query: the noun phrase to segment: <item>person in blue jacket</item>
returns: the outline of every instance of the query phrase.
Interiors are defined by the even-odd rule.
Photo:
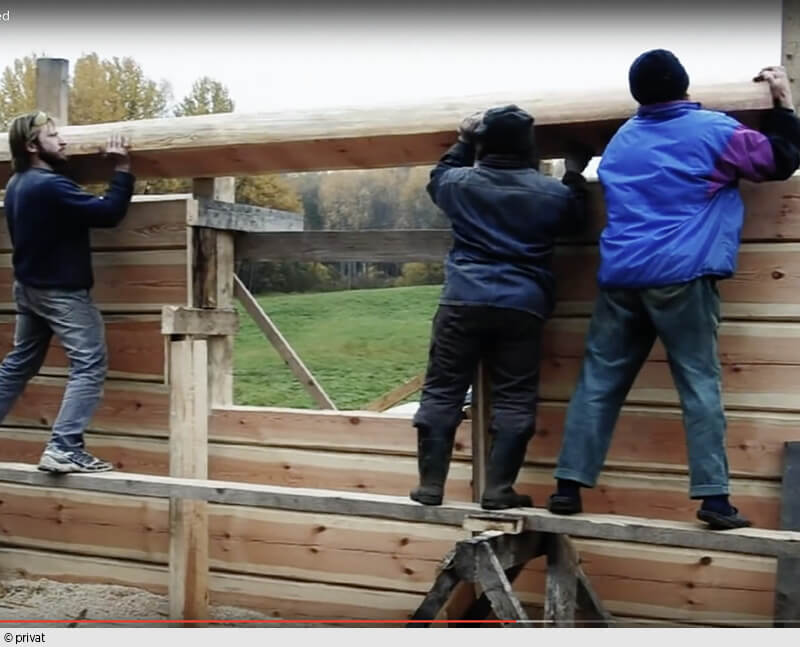
[[[409,494],[412,499],[428,506],[441,504],[457,426],[462,419],[462,404],[479,362],[483,360],[491,373],[491,445],[481,505],[488,510],[533,505],[530,497],[516,493],[513,487],[534,429],[539,376],[540,340],[543,323],[553,309],[554,279],[551,267],[555,237],[579,230],[585,221],[585,182],[581,174],[592,154],[577,146],[566,163],[568,169],[561,182],[536,171],[532,115],[511,104],[464,119],[459,130],[459,137],[431,172],[428,193],[452,223],[453,245],[446,259],[446,279],[434,321],[427,368],[420,405],[413,422],[417,430],[420,485]]]
[[[729,481],[725,442],[726,421],[721,394],[721,370],[717,347],[720,301],[717,282],[735,273],[744,209],[737,185],[740,178],[756,182],[787,179],[800,165],[800,122],[794,112],[789,83],[783,68],[764,68],[755,80],[769,83],[775,107],[765,115],[764,134],[750,129],[723,113],[705,110],[687,98],[689,76],[675,55],[663,49],[640,54],[629,69],[630,91],[641,107],[618,131],[605,149],[598,171],[607,206],[607,222],[600,239],[599,292],[590,325],[581,373],[566,414],[563,443],[556,470],[557,490],[549,499],[550,512],[569,515],[582,511],[580,487],[593,487],[603,466],[619,411],[637,374],[658,336],[666,349],[671,372],[680,397],[688,449],[691,498],[703,500],[696,516],[715,530],[751,525],[729,501]]]
[[[102,198],[86,192],[61,172],[67,160],[65,141],[60,136],[52,119],[44,112],[37,111],[17,117],[10,125],[9,138],[14,173],[6,186],[4,208],[13,249],[14,293],[17,310],[14,347],[0,364],[0,421],[4,419],[29,380],[37,373],[45,358],[53,333],[60,341],[70,362],[69,376],[61,407],[53,425],[51,437],[41,456],[38,469],[54,472],[98,472],[113,469],[110,463],[95,457],[85,450],[83,433],[100,400],[107,368],[107,356],[103,320],[90,295],[93,284],[89,230],[93,227],[114,227],[125,217],[133,190],[134,178],[130,172],[127,140],[115,134],[109,140],[104,153],[115,161],[115,169],[108,191]]]

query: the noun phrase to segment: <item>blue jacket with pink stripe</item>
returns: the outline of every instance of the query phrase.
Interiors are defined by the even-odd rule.
[[[617,131],[604,152],[598,172],[604,191],[608,220],[600,240],[601,262],[597,280],[602,288],[645,288],[687,282],[702,276],[730,277],[735,271],[744,211],[737,180],[744,179],[756,182],[788,178],[800,166],[800,121],[791,110],[776,107],[765,115],[764,134],[748,128],[725,114],[701,109],[699,104],[687,100],[644,106]]]

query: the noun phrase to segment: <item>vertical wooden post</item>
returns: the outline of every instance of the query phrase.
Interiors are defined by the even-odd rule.
[[[208,415],[213,404],[231,404],[233,397],[233,338],[229,336],[214,336],[207,340],[187,336],[182,339],[172,339],[169,344],[170,426],[170,475],[184,478],[208,478]],[[169,600],[171,618],[196,620],[208,618],[208,504],[203,501],[189,501],[173,498],[170,502],[170,555]],[[188,301],[191,306],[199,308],[233,307],[233,236],[229,234],[205,228],[189,227],[190,261],[187,268],[189,288]],[[195,196],[233,202],[234,178],[194,180]]]
[[[234,233],[203,228],[191,227],[192,264],[190,282],[191,288],[190,305],[200,308],[234,308]],[[232,336],[218,336],[209,339],[208,345],[209,359],[209,407],[233,404],[233,348],[234,340]],[[235,178],[195,178],[193,189],[195,197],[203,197],[228,202],[235,202]]]
[[[202,339],[184,338],[170,343],[170,476],[185,478],[207,478],[208,472],[207,426],[208,422],[207,385],[207,342]],[[208,618],[208,535],[207,502],[187,500],[172,497],[170,501],[169,610],[171,618],[198,620]]]
[[[544,615],[544,620],[550,622],[555,627],[574,627],[578,581],[575,572],[576,558],[565,536],[557,534],[549,534],[547,550],[547,568]]]
[[[796,104],[800,98],[800,0],[782,0],[782,44],[781,61],[786,69],[790,80],[793,99]]]
[[[472,387],[472,404],[471,419],[472,441],[472,491],[473,501],[479,502],[486,487],[486,472],[489,450],[490,402],[490,378],[486,367],[482,361],[476,372]]]
[[[800,558],[779,558],[777,565],[775,605],[775,627],[797,627],[800,622]],[[781,498],[781,529],[796,531],[800,530],[800,441],[785,442],[784,463]]]
[[[36,103],[38,108],[46,112],[56,120],[58,125],[62,126],[68,124],[68,89],[69,65],[67,59],[47,58],[37,58],[36,63]]]

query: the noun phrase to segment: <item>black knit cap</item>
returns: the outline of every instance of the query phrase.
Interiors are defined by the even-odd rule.
[[[490,153],[501,154],[527,154],[533,147],[532,127],[535,119],[526,111],[513,104],[489,109],[484,114],[481,124],[475,129],[475,136],[484,154]]]
[[[639,103],[644,105],[684,99],[689,85],[689,78],[685,69],[678,59],[672,52],[662,49],[655,49],[643,53],[635,59],[629,70],[629,82],[631,94]]]

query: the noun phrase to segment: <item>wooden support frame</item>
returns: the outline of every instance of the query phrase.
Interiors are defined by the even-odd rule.
[[[800,626],[800,558],[785,558],[778,559],[775,601],[775,626],[779,627]],[[784,475],[782,483],[781,528],[793,531],[800,531],[800,441],[786,442],[785,451]]]
[[[486,488],[487,466],[490,449],[490,441],[489,434],[491,409],[490,392],[490,379],[488,370],[484,362],[480,362],[476,372],[472,387],[471,423],[472,443],[472,485],[473,501],[479,502]]]
[[[423,385],[425,376],[425,372],[423,371],[391,390],[371,402],[364,407],[364,410],[369,411],[382,412],[401,402],[421,389]]]
[[[461,582],[477,584],[482,591],[481,597],[471,604],[461,620],[475,621],[484,619],[492,609],[497,617],[506,626],[519,626],[515,623],[528,621],[528,617],[512,591],[511,583],[523,565],[533,558],[544,554],[544,537],[541,533],[529,532],[512,535],[494,531],[487,531],[475,537],[458,542],[453,550],[445,557],[440,571],[431,589],[413,615],[408,626],[426,627],[430,625],[444,609]]]
[[[170,475],[174,477],[200,479],[206,478],[208,471],[208,442],[207,341],[188,338],[170,343]],[[208,575],[209,567],[207,502],[200,500],[193,500],[171,495],[170,500],[169,612],[172,619],[203,619],[208,617]]]
[[[297,354],[268,315],[263,310],[258,302],[239,278],[234,275],[234,291],[237,298],[285,362],[294,375],[320,408],[337,410],[335,404]]]
[[[285,487],[228,481],[179,478],[118,472],[99,474],[72,474],[55,477],[37,470],[35,465],[20,463],[0,463],[0,482],[138,496],[191,498],[216,503],[261,507],[302,512],[353,515],[411,522],[422,522],[461,527],[466,516],[483,512],[476,504],[446,501],[440,506],[423,506],[403,496],[364,494],[355,492]],[[542,508],[514,509],[515,516],[521,517],[524,530],[563,534],[580,537],[777,557],[800,558],[800,532],[748,528],[724,532],[711,532],[700,524],[613,515],[583,514],[565,517],[551,514]]]
[[[187,218],[187,224],[192,226],[232,232],[242,232],[259,233],[281,231],[303,231],[304,223],[302,214],[270,208],[224,201],[206,197],[199,197],[189,203]]]
[[[235,335],[239,328],[238,312],[234,309],[204,309],[169,305],[162,308],[161,333],[167,335],[184,335],[217,336]]]

